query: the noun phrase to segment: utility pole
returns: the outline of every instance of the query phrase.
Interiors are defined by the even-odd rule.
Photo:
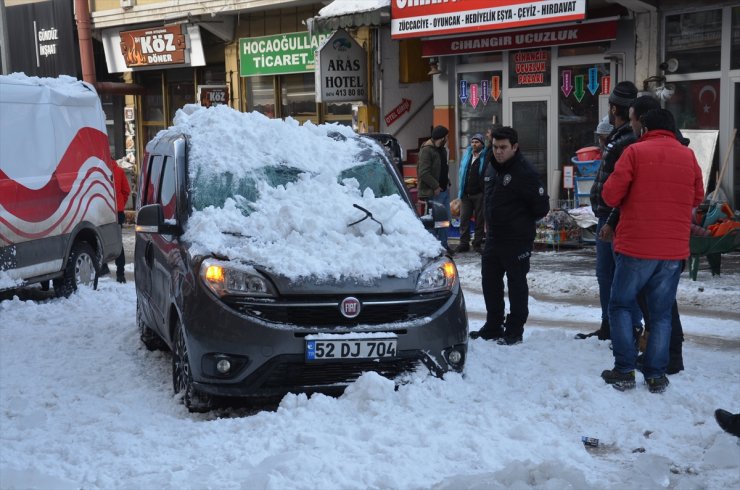
[[[1,72],[4,76],[10,73],[10,61],[9,38],[7,28],[7,18],[5,6],[5,0],[0,0],[0,50]]]

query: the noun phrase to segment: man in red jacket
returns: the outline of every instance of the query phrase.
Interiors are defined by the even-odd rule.
[[[114,182],[116,194],[116,199],[119,225],[122,227],[125,221],[125,206],[131,192],[127,177],[124,170],[114,161],[113,166]],[[122,247],[121,254],[115,259],[116,269],[116,278],[119,283],[126,283],[124,272],[125,260],[125,255]]]
[[[682,145],[675,137],[675,122],[671,113],[663,109],[652,109],[641,117],[642,134],[639,140],[625,150],[615,166],[615,170],[603,186],[602,196],[607,205],[621,210],[621,216],[614,239],[616,269],[612,285],[609,307],[609,317],[615,365],[613,369],[604,371],[601,378],[621,391],[635,387],[636,350],[630,312],[638,293],[642,290],[646,296],[651,322],[651,330],[645,355],[643,373],[650,392],[657,393],[664,392],[668,384],[666,372],[671,331],[671,312],[681,271],[681,261],[688,257],[692,208],[700,204],[704,196],[702,174],[692,150]]]

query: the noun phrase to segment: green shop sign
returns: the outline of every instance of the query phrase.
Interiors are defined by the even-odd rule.
[[[306,32],[298,32],[267,36],[239,39],[240,76],[245,77],[261,75],[269,75],[311,72],[315,71],[315,52],[329,35],[325,34],[310,35]]]

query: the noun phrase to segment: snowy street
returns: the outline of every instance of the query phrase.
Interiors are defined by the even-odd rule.
[[[671,384],[663,395],[651,394],[640,381],[636,390],[622,394],[604,383],[598,375],[614,362],[607,341],[572,339],[576,332],[595,329],[599,317],[596,278],[585,264],[588,251],[536,252],[530,274],[530,316],[523,343],[509,348],[480,340],[470,341],[465,375],[450,374],[440,381],[421,372],[394,391],[394,383],[372,373],[364,375],[340,397],[287,395],[275,410],[251,411],[245,407],[226,407],[207,414],[190,414],[172,393],[170,353],[147,351],[139,340],[135,322],[135,293],[131,261],[127,259],[128,284],[117,284],[112,276],[101,279],[98,291],[82,290],[68,299],[36,301],[15,299],[0,302],[0,489],[41,488],[185,488],[304,489],[389,488],[481,489],[498,488],[732,488],[740,485],[740,446],[737,439],[721,431],[712,417],[716,408],[740,411],[740,271],[734,256],[720,278],[702,270],[696,283],[683,274],[678,299],[687,340],[684,344],[685,371],[670,377]],[[480,289],[480,258],[474,253],[456,257],[465,294],[471,330],[481,327],[486,311]],[[600,440],[598,447],[588,448],[581,441],[582,435]]]

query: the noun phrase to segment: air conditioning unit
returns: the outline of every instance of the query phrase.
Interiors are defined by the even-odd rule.
[[[134,0],[120,0],[120,5],[122,9],[128,9],[133,8],[134,4]]]

